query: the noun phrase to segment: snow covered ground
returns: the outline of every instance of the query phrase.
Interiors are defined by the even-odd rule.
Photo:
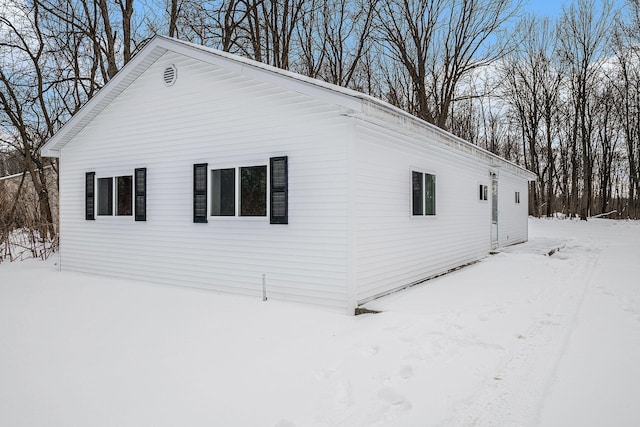
[[[207,291],[120,280],[56,271],[55,260],[0,263],[0,426],[468,426],[640,426],[640,222],[594,220],[587,222],[531,219],[529,243],[516,246],[456,272],[366,305],[383,313],[353,317],[301,305],[216,294]],[[554,247],[561,249],[550,257],[543,254]]]

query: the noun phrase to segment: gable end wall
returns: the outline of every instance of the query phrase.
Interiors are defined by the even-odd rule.
[[[337,108],[304,95],[190,58],[170,52],[163,56],[136,80],[61,150],[61,262],[64,269],[249,295],[260,299],[262,295],[262,274],[266,275],[267,297],[305,302],[347,311],[347,146],[351,125]],[[271,225],[268,218],[208,218],[207,224],[193,224],[193,163],[208,163],[210,169],[267,164],[270,157],[283,155],[289,158],[289,225]],[[84,214],[84,177],[86,172],[94,171],[97,178],[132,174],[137,167],[147,167],[147,222],[135,222],[132,217],[97,217],[95,221],[86,221]],[[173,86],[166,88],[161,78],[165,66],[175,64],[179,76]]]

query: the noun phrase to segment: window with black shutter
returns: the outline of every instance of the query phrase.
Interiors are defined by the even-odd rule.
[[[194,173],[193,196],[193,223],[207,223],[207,170],[208,164],[204,163],[202,164],[194,164]]]
[[[288,159],[286,155],[281,157],[275,157],[270,159],[270,219],[271,224],[288,224]]]
[[[137,168],[134,173],[135,187],[135,221],[146,221],[146,168]]]
[[[95,172],[86,172],[85,191],[85,220],[95,220]]]

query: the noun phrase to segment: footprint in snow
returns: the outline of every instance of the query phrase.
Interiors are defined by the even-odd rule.
[[[412,367],[408,365],[403,365],[399,370],[399,376],[404,379],[408,379],[414,376],[414,372]]]
[[[368,345],[370,346],[361,347],[360,351],[364,354],[367,355],[376,355],[380,352],[380,347],[377,345]]]
[[[354,402],[353,388],[350,381],[346,379],[342,379],[339,383],[336,389],[335,398],[335,404],[336,408],[341,409],[345,409],[351,406]]]
[[[317,380],[326,380],[333,376],[334,372],[335,374],[335,369],[325,368],[314,371],[314,376],[315,376]]]
[[[378,399],[394,407],[405,410],[409,410],[412,406],[410,402],[403,396],[394,390],[388,387],[384,387],[378,391],[378,396],[377,394]]]

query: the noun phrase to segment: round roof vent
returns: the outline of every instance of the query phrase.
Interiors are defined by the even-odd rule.
[[[175,82],[177,78],[177,70],[174,64],[167,66],[164,70],[163,75],[163,79],[165,86],[172,86]]]

